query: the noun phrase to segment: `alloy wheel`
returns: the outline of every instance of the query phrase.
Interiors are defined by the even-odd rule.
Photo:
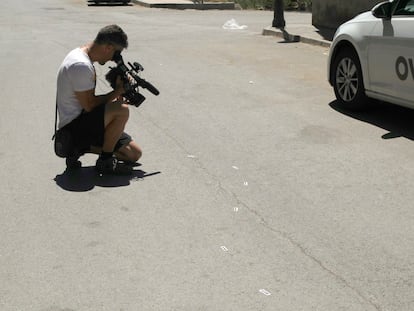
[[[359,85],[358,78],[358,71],[356,65],[351,58],[343,58],[339,63],[337,67],[336,74],[336,84],[338,92],[342,100],[348,102],[353,100],[357,94]]]

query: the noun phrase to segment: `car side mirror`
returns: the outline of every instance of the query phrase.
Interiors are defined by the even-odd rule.
[[[388,2],[384,2],[380,3],[373,8],[371,12],[375,17],[383,19],[387,19],[387,20],[391,19],[392,15],[392,3],[387,1]]]

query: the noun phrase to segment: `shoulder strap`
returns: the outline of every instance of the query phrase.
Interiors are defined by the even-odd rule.
[[[54,140],[57,130],[57,125],[58,111],[57,98],[57,94],[56,96],[56,101],[55,116],[54,134],[52,137],[52,140]]]

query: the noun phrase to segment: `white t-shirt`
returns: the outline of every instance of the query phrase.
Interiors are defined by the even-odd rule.
[[[76,97],[75,92],[80,92],[88,90],[95,89],[96,83],[96,76],[94,66],[86,53],[80,48],[76,48],[69,53],[63,61],[58,71],[57,86],[57,102],[59,114],[59,128],[61,128],[72,121],[81,114],[83,108]]]

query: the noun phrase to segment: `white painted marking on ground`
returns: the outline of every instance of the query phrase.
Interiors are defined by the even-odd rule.
[[[260,289],[259,292],[267,296],[270,296],[272,294],[270,292],[264,289]]]

